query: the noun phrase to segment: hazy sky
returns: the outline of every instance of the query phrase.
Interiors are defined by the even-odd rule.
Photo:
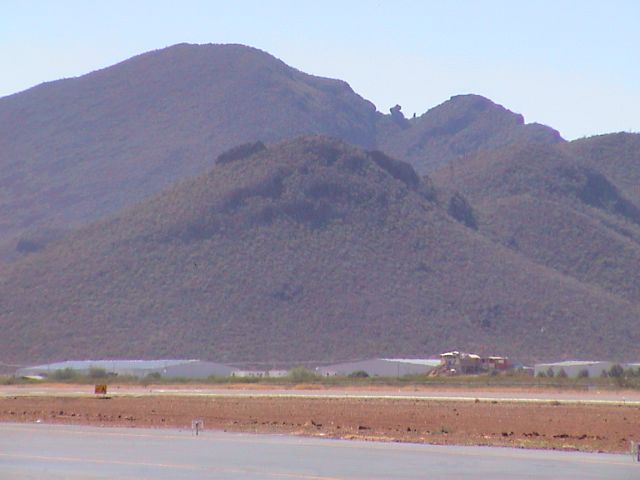
[[[2,0],[0,11],[0,96],[11,94],[45,81],[80,75],[118,62],[134,55],[178,43],[241,43],[263,49],[304,72],[343,79],[359,94],[375,103],[383,113],[398,102],[406,115],[419,114],[459,93],[478,93],[524,115],[527,122],[538,121],[558,129],[566,139],[615,131],[640,131],[640,0],[603,0],[415,1],[298,0],[294,1],[174,1]]]

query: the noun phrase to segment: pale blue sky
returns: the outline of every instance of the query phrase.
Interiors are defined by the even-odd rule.
[[[242,43],[268,51],[294,67],[309,73],[343,79],[358,93],[373,102],[383,113],[398,102],[407,116],[425,111],[458,93],[478,93],[524,115],[526,120],[549,124],[567,138],[617,131],[640,131],[640,1],[539,0],[483,1],[359,1],[355,0],[279,1],[148,1],[2,0],[0,7],[0,97],[17,92],[42,82],[78,75],[110,65],[140,53],[178,43]]]

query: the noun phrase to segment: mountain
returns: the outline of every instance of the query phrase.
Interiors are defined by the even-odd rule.
[[[456,159],[482,151],[488,151],[503,147],[525,143],[555,144],[563,142],[558,132],[546,126],[538,124],[525,124],[522,115],[516,114],[482,96],[474,95],[457,95],[419,117],[408,120],[404,118],[399,110],[395,110],[390,117],[386,117],[379,122],[386,128],[379,128],[378,148],[409,162],[422,174],[426,174]]]
[[[218,154],[236,145],[258,141],[271,143],[305,134],[328,135],[365,148],[376,148],[411,162],[423,174],[461,155],[527,140],[550,143],[562,141],[556,131],[537,125],[525,125],[521,117],[477,95],[457,96],[416,119],[406,120],[397,106],[388,116],[377,112],[373,104],[357,95],[346,82],[308,75],[259,50],[239,45],[178,45],[140,55],[116,65],[83,76],[46,83],[0,100],[0,257],[7,259],[37,251],[75,228],[115,212],[161,191],[175,182],[206,171]]]
[[[565,147],[569,152],[579,158],[581,163],[602,172],[615,182],[624,194],[636,203],[640,205],[640,133],[622,133],[600,135],[569,142]]]
[[[6,363],[34,362],[75,357],[194,357],[228,361],[324,361],[388,355],[430,355],[452,348],[504,354],[528,360],[581,356],[620,359],[637,358],[640,334],[635,327],[640,309],[637,304],[536,263],[509,248],[498,245],[450,215],[452,203],[443,201],[428,179],[421,179],[410,165],[379,152],[359,149],[326,137],[305,137],[267,147],[257,142],[223,153],[208,172],[183,182],[146,201],[83,228],[12,264],[1,278],[0,350]],[[464,198],[457,196],[452,205],[464,206]]]
[[[239,45],[190,45],[182,44],[135,57],[114,66],[79,77],[47,83],[0,100],[0,239],[27,231],[28,242],[33,235],[45,241],[48,232],[67,229],[116,211],[163,189],[176,181],[206,171],[219,153],[241,143],[259,140],[271,142],[308,133],[326,134],[363,146],[374,146],[376,114],[374,105],[355,94],[345,82],[307,75],[286,65],[265,52]]]
[[[631,196],[595,167],[603,167],[595,162],[588,162],[575,154],[576,145],[561,145],[526,144],[479,154],[456,161],[434,173],[433,178],[439,186],[461,192],[472,206],[480,233],[540,264],[634,302],[640,303],[640,219],[640,204],[634,203]],[[594,152],[594,148],[585,149],[582,141],[579,150]]]
[[[502,353],[527,360],[584,357],[638,360],[638,334],[634,333],[640,306],[640,135],[619,133],[566,142],[551,127],[525,123],[523,117],[478,95],[458,95],[420,116],[406,119],[398,105],[385,116],[343,82],[304,74],[263,51],[239,45],[180,45],[137,56],[108,68],[79,77],[49,83],[0,99],[0,259],[0,350],[8,363],[97,356],[197,356],[222,361],[344,360],[374,355],[428,355],[450,348]]]

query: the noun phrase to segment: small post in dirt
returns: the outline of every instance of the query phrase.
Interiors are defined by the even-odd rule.
[[[200,431],[204,429],[204,423],[202,419],[196,419],[192,420],[192,431],[196,437],[197,436],[198,436]]]
[[[640,462],[640,450],[638,442],[633,441],[635,440],[630,440],[630,452],[632,457],[636,462]]]

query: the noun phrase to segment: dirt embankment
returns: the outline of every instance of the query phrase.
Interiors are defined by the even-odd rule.
[[[205,428],[241,432],[281,433],[340,438],[444,444],[499,445],[532,448],[550,448],[613,452],[628,451],[630,439],[640,440],[640,407],[628,405],[587,405],[552,403],[534,404],[499,401],[451,401],[396,399],[328,398],[226,397],[154,396],[137,397],[119,396],[108,399],[67,397],[18,397],[0,398],[0,422],[34,422],[141,427],[167,427],[190,428],[192,419],[203,419]]]

